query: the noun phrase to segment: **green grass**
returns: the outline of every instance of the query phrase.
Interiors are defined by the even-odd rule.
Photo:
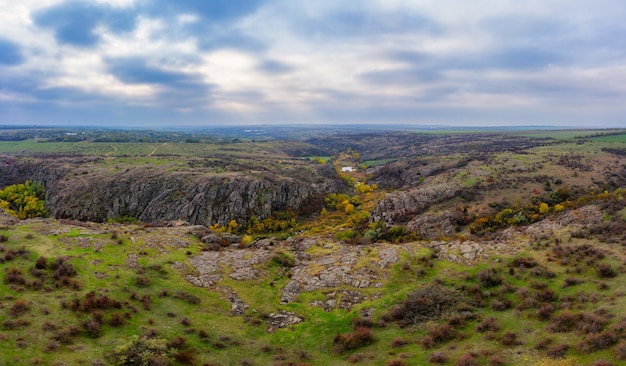
[[[397,159],[393,158],[389,158],[389,159],[369,160],[363,162],[362,164],[365,164],[368,168],[386,164],[391,163],[397,161]]]
[[[591,140],[601,142],[613,142],[626,143],[626,134],[621,134],[617,135],[601,136],[591,138]]]

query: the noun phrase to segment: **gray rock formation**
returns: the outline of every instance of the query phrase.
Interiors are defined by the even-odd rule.
[[[378,202],[377,206],[371,215],[374,221],[383,221],[388,224],[403,223],[409,222],[416,216],[428,209],[431,205],[457,196],[463,188],[455,182],[436,182],[432,184],[424,184],[406,191],[397,191],[386,195],[382,200]]]
[[[316,211],[322,207],[324,195],[331,192],[342,192],[350,189],[329,165],[309,164],[300,161],[282,171],[215,173],[192,170],[173,172],[149,165],[116,171],[103,164],[93,164],[94,158],[64,158],[54,159],[15,160],[9,165],[0,163],[0,184],[11,184],[28,180],[41,182],[46,188],[46,205],[53,217],[99,222],[122,217],[132,217],[145,222],[166,222],[180,220],[195,225],[227,224],[234,219],[242,223],[255,216],[261,219],[268,217],[274,211],[287,209]]]

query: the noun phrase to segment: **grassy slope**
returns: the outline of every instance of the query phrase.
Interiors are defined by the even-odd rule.
[[[552,279],[534,275],[529,270],[509,269],[510,258],[494,258],[471,267],[435,259],[430,267],[421,259],[431,255],[420,243],[402,245],[402,259],[390,271],[390,276],[382,290],[366,290],[373,294],[381,292],[381,297],[355,306],[351,311],[336,310],[329,312],[308,305],[309,300],[325,298],[322,290],[303,294],[298,303],[280,304],[280,288],[286,284],[287,278],[280,267],[272,263],[260,266],[268,275],[253,281],[225,281],[219,286],[230,286],[249,305],[247,321],[230,315],[230,305],[221,287],[210,290],[194,287],[182,278],[191,268],[175,269],[171,266],[201,252],[201,242],[179,231],[159,232],[156,248],[153,233],[143,227],[94,225],[90,228],[53,221],[34,220],[0,230],[0,234],[9,236],[0,257],[4,258],[10,250],[27,249],[28,255],[0,263],[0,273],[6,278],[6,270],[18,268],[30,282],[36,279],[28,270],[41,255],[49,258],[68,257],[77,270],[81,288],[54,287],[51,271],[47,271],[45,283],[50,289],[33,290],[24,285],[1,283],[0,319],[3,329],[0,345],[0,360],[7,364],[91,364],[91,360],[107,361],[112,349],[132,336],[151,332],[168,341],[182,335],[197,364],[278,364],[290,362],[317,365],[366,364],[383,365],[394,359],[401,359],[407,364],[428,364],[432,352],[441,351],[453,363],[465,354],[473,352],[480,364],[494,363],[497,355],[507,365],[527,365],[542,361],[549,352],[536,346],[545,339],[551,339],[548,350],[563,343],[570,346],[564,354],[577,364],[590,364],[597,359],[606,359],[618,364],[615,354],[619,346],[614,345],[596,352],[582,353],[575,347],[580,341],[591,336],[575,330],[561,333],[548,332],[549,320],[539,320],[536,315],[539,305],[526,309],[520,306],[526,297],[517,294],[523,287],[533,294],[545,286],[558,294],[553,317],[565,307],[588,315],[602,308],[614,316],[603,325],[608,330],[626,316],[626,306],[620,284],[624,281],[624,248],[618,243],[601,242],[598,237],[572,238],[571,233],[563,232],[559,245],[577,246],[588,244],[603,251],[606,257],[598,262],[610,264],[617,271],[614,278],[600,278],[593,267],[598,263],[587,264],[583,262],[561,264],[561,258],[554,258],[555,238],[549,238],[520,255],[532,257],[556,275]],[[414,290],[431,283],[440,278],[451,290],[478,285],[485,307],[476,307],[477,318],[455,328],[455,338],[425,350],[421,343],[430,328],[447,322],[448,318],[436,319],[404,328],[388,322],[382,327],[374,327],[375,343],[341,355],[332,352],[334,335],[352,331],[352,321],[362,309],[374,308],[377,320]],[[534,150],[531,156],[499,155],[498,167],[513,159],[526,166],[535,163],[543,164],[542,172],[557,172],[566,184],[589,185],[588,174],[574,176],[571,170],[562,170],[548,160],[547,155],[570,154],[575,147],[578,154],[599,156],[601,147],[614,145],[608,142],[595,142],[580,146],[563,144]],[[126,325],[119,327],[103,324],[99,338],[89,338],[80,324],[93,316],[88,313],[64,308],[60,304],[82,299],[90,290],[122,302],[122,309],[102,310],[106,323],[114,313],[129,314]],[[494,268],[503,281],[515,287],[515,291],[501,295],[512,302],[512,308],[501,311],[492,310],[491,306],[503,287],[482,288],[476,274],[487,268]],[[305,322],[268,334],[264,322],[264,315],[279,310],[294,311],[305,318]],[[500,192],[489,201],[528,195],[537,183]],[[492,333],[476,332],[480,320],[492,316],[497,318],[501,329]],[[53,340],[59,332],[73,324],[81,331],[67,344]],[[173,153],[168,145],[148,144],[137,149],[149,161],[158,158],[146,156],[156,148],[158,152]],[[25,299],[30,306],[30,310],[16,318],[9,313],[18,299]],[[470,185],[478,179],[471,174],[476,167],[471,166],[456,177]],[[201,303],[195,304],[173,297],[179,291],[199,297]],[[507,332],[515,333],[520,344],[502,345],[502,335]],[[140,268],[129,268],[125,260],[129,254],[138,254]],[[28,320],[29,324],[10,329],[6,322],[15,318]],[[137,286],[137,276],[150,278],[149,286]],[[182,238],[188,243],[184,248],[168,245]],[[563,288],[566,278],[579,280],[579,284]],[[150,295],[149,310],[144,309],[141,297]],[[496,178],[507,173],[486,166]],[[56,325],[59,329],[43,331],[46,322]],[[100,241],[103,247],[94,251],[94,241]],[[90,238],[90,245],[76,244]],[[190,325],[180,324],[186,316]],[[166,289],[168,296],[159,296]]]

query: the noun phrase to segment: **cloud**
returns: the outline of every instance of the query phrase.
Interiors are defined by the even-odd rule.
[[[9,66],[18,65],[24,62],[24,58],[21,52],[20,46],[13,42],[0,38],[0,65],[7,65]]]
[[[163,68],[156,66],[150,66],[148,60],[132,57],[133,58],[111,59],[107,61],[108,70],[116,77],[124,83],[139,84],[152,84],[175,85],[182,85],[192,83],[194,78],[190,75],[181,72],[164,70]]]
[[[58,42],[64,44],[83,47],[89,47],[93,46],[99,42],[99,38],[96,32],[96,27],[105,27],[110,30],[117,33],[131,31],[135,24],[135,14],[131,11],[125,11],[120,8],[109,6],[105,4],[80,1],[69,1],[40,10],[34,13],[34,21],[37,26],[52,29]]]
[[[288,73],[294,70],[293,67],[285,63],[273,60],[266,60],[261,62],[258,68],[261,71],[268,74],[283,74]]]
[[[575,121],[582,123],[594,113],[606,117],[606,123],[623,123],[626,111],[622,101],[626,95],[626,41],[617,35],[626,32],[626,10],[618,0],[564,0],[544,1],[482,0],[462,2],[448,0],[409,2],[402,0],[307,1],[277,0],[175,0],[23,0],[6,4],[0,16],[0,102],[5,110],[19,111],[10,116],[30,121],[80,115],[90,115],[90,121],[109,118],[122,121],[124,112],[130,118],[145,118],[150,123],[178,117],[193,124],[210,119],[230,123],[271,122],[330,122],[475,123],[537,120],[543,123]]]

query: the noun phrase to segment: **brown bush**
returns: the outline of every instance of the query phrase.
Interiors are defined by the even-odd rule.
[[[5,278],[5,284],[9,284],[24,285],[26,284],[26,279],[22,272],[19,269],[15,268],[10,268],[9,270],[8,268]]]
[[[550,323],[547,327],[549,331],[558,333],[569,332],[575,330],[579,325],[583,319],[583,314],[578,313],[574,313],[567,309],[563,310],[553,317]]]
[[[441,317],[443,314],[451,312],[460,301],[460,296],[455,292],[445,287],[438,284],[432,284],[428,286],[417,290],[410,294],[408,299],[404,300],[401,304],[395,306],[387,313],[383,315],[383,320],[398,322],[398,325],[402,327],[419,323],[431,319]]]
[[[448,324],[443,324],[441,325],[437,325],[432,327],[428,329],[427,335],[431,337],[433,341],[437,344],[443,343],[451,340],[455,338],[457,332]]]
[[[568,277],[564,280],[564,284],[561,286],[564,288],[574,286],[582,283],[585,282],[581,280],[574,277]]]
[[[547,356],[551,358],[556,359],[565,358],[566,352],[569,350],[570,346],[566,344],[561,344],[549,348],[547,352]]]
[[[497,319],[493,317],[486,317],[482,322],[477,325],[476,330],[477,331],[483,333],[481,332],[492,331],[498,331],[500,328],[500,326]]]
[[[547,349],[549,345],[553,343],[553,340],[550,338],[543,338],[535,345],[534,349],[539,350],[545,350]]]
[[[52,336],[53,340],[62,344],[69,344],[73,343],[74,339],[74,337],[80,334],[80,330],[76,327],[75,326],[71,326],[69,327],[61,330],[56,333]]]
[[[121,314],[119,313],[116,313],[112,314],[110,319],[109,320],[109,325],[113,327],[119,327],[125,325],[126,321],[125,317]]]
[[[187,345],[187,341],[185,337],[179,336],[175,336],[167,343],[167,347],[177,349],[182,349],[186,347]]]
[[[396,337],[390,343],[390,347],[393,348],[398,348],[406,345],[410,343],[406,340],[402,338]]]
[[[88,337],[92,338],[96,338],[100,337],[101,333],[101,326],[100,322],[96,319],[90,319],[83,322],[82,325],[83,328]]]
[[[554,306],[548,303],[543,303],[539,308],[536,313],[538,319],[542,321],[546,321],[550,319],[551,318],[554,311]]]
[[[333,343],[333,351],[336,353],[342,353],[346,351],[355,349],[366,346],[376,341],[370,328],[358,327],[355,331],[350,333],[344,334],[339,334],[334,338]]]
[[[519,258],[514,258],[510,265],[511,268],[526,268],[528,269],[536,267],[538,265],[537,261],[533,258],[529,257],[517,257]]]
[[[77,272],[73,266],[73,265],[67,262],[63,258],[59,258],[56,262],[57,265],[56,268],[53,278],[57,280],[63,277],[67,277],[69,278],[73,277],[77,275]]]
[[[488,288],[497,286],[502,283],[502,279],[499,273],[493,268],[483,270],[479,271],[477,275],[478,280],[482,287]]]
[[[449,359],[447,355],[445,353],[438,351],[432,353],[429,359],[429,362],[436,364],[442,364],[447,363]]]
[[[22,319],[7,319],[2,323],[2,327],[7,330],[11,330],[30,325],[31,323],[30,321]]]
[[[512,308],[513,304],[511,300],[504,298],[502,299],[496,299],[492,300],[491,304],[491,308],[495,311],[503,311]]]
[[[196,364],[194,352],[191,350],[181,350],[174,354],[174,358],[179,364],[186,365],[194,365]]]
[[[30,310],[30,306],[28,302],[26,300],[22,299],[17,299],[14,303],[9,310],[9,314],[14,317],[17,317],[29,311]]]
[[[611,331],[604,331],[604,332],[596,334],[589,335],[577,344],[576,348],[581,352],[585,354],[607,349],[611,347],[617,343],[619,339],[616,334]]]
[[[594,333],[599,333],[604,329],[607,322],[604,318],[598,315],[594,314],[583,314],[583,318],[580,327],[579,325],[579,330],[583,333],[587,334]]]
[[[603,278],[613,278],[617,276],[617,271],[609,264],[605,263],[601,263],[596,266],[595,269],[598,276],[598,277]]]
[[[471,353],[466,353],[459,358],[455,364],[455,366],[478,366],[480,365],[477,359],[476,360],[476,356]]]
[[[147,287],[151,284],[151,280],[147,277],[145,276],[137,276],[135,279],[135,285],[139,287]]]
[[[40,256],[37,260],[35,264],[35,268],[38,269],[43,270],[47,268],[47,260],[44,256]]]
[[[519,345],[520,343],[517,338],[517,334],[516,334],[512,332],[505,332],[502,336],[502,337],[501,341],[503,345],[508,346],[512,346]]]
[[[173,297],[177,299],[183,300],[191,304],[199,304],[201,299],[194,295],[190,294],[186,292],[177,292]]]

